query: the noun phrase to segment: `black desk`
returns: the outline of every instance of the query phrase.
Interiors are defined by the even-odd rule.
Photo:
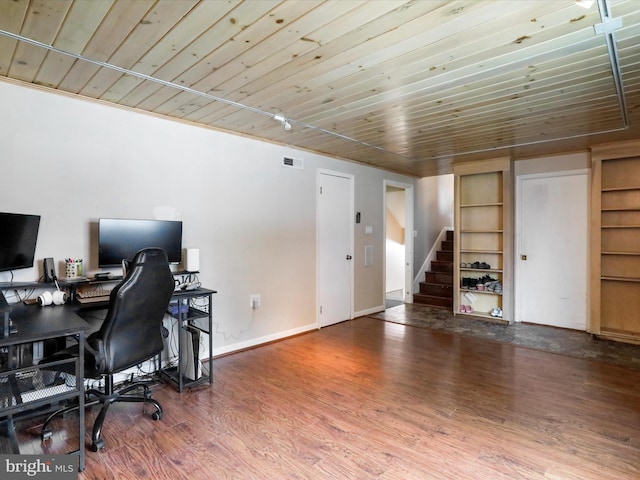
[[[14,361],[13,365],[9,364],[9,370],[0,373],[0,379],[10,384],[19,375],[34,376],[43,371],[47,365],[29,366],[16,365],[11,351],[21,345],[53,338],[72,337],[83,345],[85,332],[91,327],[77,313],[77,305],[48,306],[13,304],[11,308],[11,318],[18,331],[6,337],[0,337],[0,347],[5,347],[9,353],[9,362]],[[75,364],[76,381],[74,388],[67,388],[66,384],[61,385],[64,388],[47,390],[49,387],[21,393],[14,402],[8,402],[0,407],[0,421],[4,423],[12,444],[16,447],[15,433],[13,420],[26,412],[35,411],[52,403],[74,398],[79,402],[79,450],[70,453],[79,454],[79,470],[84,470],[85,464],[84,436],[84,351],[81,347],[79,351],[79,358],[68,361]]]
[[[85,332],[90,326],[78,315],[79,305],[68,304],[43,307],[37,304],[30,305],[14,304],[10,307],[10,314],[14,325],[17,329],[17,333],[12,334],[8,337],[0,337],[0,346],[13,345],[23,343],[40,341],[46,339],[71,335],[78,332]]]

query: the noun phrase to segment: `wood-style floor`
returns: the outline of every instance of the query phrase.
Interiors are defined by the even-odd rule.
[[[156,422],[141,414],[141,405],[114,405],[104,431],[107,447],[100,453],[87,452],[87,467],[80,479],[329,479],[530,479],[615,480],[640,478],[640,371],[596,361],[579,359],[481,339],[399,325],[369,318],[361,318],[290,339],[214,360],[214,387],[178,394],[172,386],[161,386],[154,393],[166,409],[163,420]],[[70,429],[57,435],[73,435]]]

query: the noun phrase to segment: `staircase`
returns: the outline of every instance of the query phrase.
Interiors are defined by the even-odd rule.
[[[446,231],[446,240],[441,242],[441,249],[436,252],[436,260],[431,261],[431,269],[425,275],[425,281],[420,283],[419,293],[415,293],[413,296],[414,303],[425,304],[430,306],[447,308],[451,310],[453,307],[453,246],[454,231]]]

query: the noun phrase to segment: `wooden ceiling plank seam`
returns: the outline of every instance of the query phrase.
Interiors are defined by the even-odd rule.
[[[196,43],[199,45],[208,40],[212,41],[216,48],[212,49],[204,56],[200,58],[195,58],[187,53],[192,51],[192,45],[175,57],[185,63],[179,64],[174,76],[169,81],[177,85],[189,86],[198,79],[189,77],[189,73],[199,64],[205,64],[209,70],[220,67],[218,63],[214,61],[213,66],[207,64],[212,60],[218,60],[211,56],[216,53],[222,45],[215,37],[221,38],[232,39],[256,21],[260,16],[267,15],[281,1],[266,1],[258,3],[260,9],[256,8],[254,4],[243,2],[225,16],[203,35],[199,37]],[[147,110],[154,111],[167,102],[174,96],[181,94],[180,90],[163,87],[147,97],[142,101],[134,106]],[[159,98],[155,98],[156,93],[160,93]],[[160,70],[168,68],[169,63]]]
[[[287,72],[277,71],[271,72],[260,79],[260,94],[268,89],[265,84],[273,85],[284,77],[291,78],[298,75],[303,71],[320,68],[324,69],[337,62],[334,58],[341,45],[349,44],[351,49],[354,44],[358,45],[364,35],[365,39],[370,36],[374,38],[377,31],[383,32],[389,30],[390,26],[385,23],[380,27],[381,22],[388,22],[388,15],[400,16],[399,22],[404,23],[416,18],[425,11],[430,12],[447,5],[447,2],[442,1],[438,2],[419,2],[411,4],[410,8],[397,4],[395,8],[367,24],[354,32],[349,32],[335,40],[321,45],[310,54],[297,57],[288,65]],[[247,86],[243,86],[242,90],[238,96],[238,92],[232,92],[226,95],[235,101],[240,101],[250,96],[257,99],[258,91],[252,94],[243,93]],[[215,110],[201,117],[198,121],[209,122],[208,116],[215,114]],[[273,91],[262,96],[265,100],[273,97]],[[280,91],[286,91],[285,86],[279,85],[276,89]],[[296,84],[293,80],[288,84],[288,88],[292,88]],[[216,107],[224,109],[225,105],[216,105]],[[316,73],[310,72],[308,76],[313,77]],[[317,66],[323,64],[322,68]]]
[[[531,122],[538,121],[542,124],[550,118],[549,113],[543,109],[538,109],[533,111],[505,110],[502,115],[498,116],[488,117],[479,121],[467,121],[464,119],[457,119],[455,123],[451,121],[442,123],[429,128],[424,128],[420,131],[420,135],[410,139],[415,143],[422,142],[427,142],[439,136],[448,135],[447,131],[451,130],[451,124],[468,132],[477,129],[485,132],[494,125],[503,125],[507,119],[509,125],[522,118],[526,118]],[[570,113],[574,109],[583,110],[588,107],[594,109],[597,104],[605,104],[610,109],[614,111],[616,110],[614,94],[612,94],[607,97],[594,99],[584,103],[576,105],[575,103],[567,102],[564,104],[566,113]],[[578,124],[581,119],[577,119]]]
[[[466,105],[462,108],[449,108],[446,104],[440,108],[434,107],[426,107],[429,109],[420,116],[419,111],[414,114],[415,111],[405,112],[405,119],[414,123],[416,128],[422,128],[424,123],[429,123],[440,118],[444,118],[448,116],[447,114],[455,113],[460,116],[468,114],[470,112],[477,113],[477,106],[471,105]],[[378,128],[380,124],[389,124],[386,118],[377,122],[374,117],[369,117],[366,122],[361,122],[364,128]],[[515,98],[509,102],[505,102],[506,108],[513,108],[518,105]],[[503,108],[496,101],[496,106],[492,107],[484,108],[485,113],[493,108]],[[333,120],[336,125],[343,125],[337,120]],[[606,82],[611,90],[610,82]],[[524,97],[523,102],[529,99]],[[399,115],[398,122],[402,119]],[[609,74],[605,78],[610,79]],[[490,105],[492,102],[484,102]],[[326,121],[322,125],[326,125]]]
[[[261,95],[272,99],[275,93],[266,91],[263,88]],[[278,85],[278,92],[288,91],[287,90],[282,85]],[[316,78],[321,77],[319,76],[321,75],[313,73],[312,77]],[[254,101],[259,97],[253,96],[253,101]],[[290,117],[295,117],[295,114],[291,113]],[[352,79],[349,84],[351,85],[354,83]],[[362,91],[366,91],[368,90],[364,88],[360,90]],[[208,118],[204,121],[208,121],[212,119],[211,118]],[[324,80],[327,81],[326,77]],[[301,82],[299,83],[303,83],[305,82]]]
[[[242,85],[261,77],[265,74],[277,68],[281,68],[293,59],[314,50],[328,39],[314,40],[314,32],[331,23],[330,31],[333,36],[339,35],[341,31],[340,27],[341,19],[347,19],[351,18],[348,14],[353,11],[355,5],[365,5],[366,1],[356,2],[322,2],[311,12],[297,18],[275,33],[259,45],[259,50],[255,46],[239,56],[231,64],[241,61],[245,68],[235,71],[229,72],[226,65],[218,69],[193,86],[197,89],[202,90],[213,87],[225,97],[227,88],[241,89]],[[168,114],[183,118],[196,110],[180,105]],[[199,108],[203,108],[214,100],[204,99]],[[264,56],[265,49],[272,54]],[[291,35],[291,31],[295,31],[295,36]],[[368,7],[367,11],[373,10]]]
[[[210,24],[199,28],[197,34],[189,41],[176,47],[174,53],[157,65],[152,63],[153,71],[149,73],[159,79],[175,82],[177,77],[190,66],[195,64],[217,47],[219,38],[223,36],[220,32],[221,22],[231,23],[234,18],[232,13],[244,3],[242,1],[226,4],[226,10],[217,10],[222,2],[203,2],[194,14],[199,17],[212,19]],[[148,81],[140,81],[130,91],[119,98],[118,102],[126,106],[144,108],[142,104],[165,87],[161,84]],[[166,46],[165,51],[173,50],[174,47]],[[215,7],[214,12],[208,12],[211,7]],[[208,8],[202,12],[199,11],[203,8]]]
[[[395,103],[403,102],[403,97],[400,91],[391,91],[365,97],[360,102],[347,104],[343,106],[335,106],[329,109],[325,104],[321,110],[323,116],[335,117],[339,115],[339,110],[348,110],[356,115],[369,109],[373,98],[388,97]],[[491,77],[495,69],[479,72],[471,73],[476,77],[472,79],[467,76],[460,77],[458,72],[454,72],[450,75],[447,75],[448,85],[463,85],[479,79],[487,79]],[[442,90],[444,81],[440,78],[442,82],[437,85],[419,85],[421,86],[411,85],[414,90],[411,95],[424,94],[428,91],[433,92]],[[539,61],[544,61],[552,55],[544,51],[539,51]],[[307,122],[314,124],[317,120],[313,116]],[[519,61],[521,67],[528,63],[525,59]],[[408,86],[402,86],[399,90],[407,90]],[[571,49],[576,48],[575,46],[565,47]],[[295,115],[291,115],[290,118],[295,118]]]
[[[0,29],[5,31],[14,32],[20,32],[26,17],[29,5],[29,0],[19,0],[7,4],[3,6],[2,16],[0,14]],[[4,36],[0,36],[0,75],[7,76],[17,47],[17,40]]]
[[[588,132],[577,128],[570,131],[565,131],[560,124],[548,125],[549,130],[554,127],[556,128],[551,135],[546,131],[540,132],[537,125],[528,127],[522,126],[515,132],[491,132],[495,134],[489,138],[481,133],[477,134],[460,136],[453,132],[448,138],[430,142],[426,145],[411,145],[411,149],[395,150],[399,153],[410,152],[417,158],[432,156],[435,151],[442,151],[442,145],[451,145],[452,139],[459,139],[454,141],[455,149],[451,153],[466,154],[479,150],[483,144],[495,148],[511,148],[535,143],[542,138],[548,141],[557,141],[572,138],[588,138],[599,132],[621,131],[621,119],[619,113],[614,116],[609,116],[590,123]]]
[[[30,4],[20,31],[20,35],[48,44],[52,43],[60,29],[66,13],[71,5],[71,0],[62,0],[58,2],[40,2]],[[17,79],[29,82],[33,81],[48,51],[20,41],[15,50],[14,57],[7,75]],[[47,18],[47,22],[40,22],[41,17]]]
[[[489,15],[487,21],[477,20],[475,25],[463,24],[457,33],[450,33],[451,25],[447,24],[442,26],[447,35],[438,35],[438,30],[434,29],[429,32],[430,41],[423,41],[420,34],[389,47],[390,53],[383,57],[377,51],[365,57],[358,59],[358,64],[365,67],[364,72],[367,76],[388,75],[399,73],[403,76],[402,71],[429,70],[438,70],[434,66],[448,69],[452,59],[465,59],[471,56],[475,57],[479,56],[479,46],[478,37],[483,39],[482,45],[506,45],[512,48],[514,38],[518,35],[533,35],[540,27],[530,21],[531,13],[518,8],[513,11],[501,10],[501,16]],[[328,83],[329,79],[315,76],[307,87],[311,90]],[[339,79],[347,84],[353,84],[350,74]],[[503,21],[512,26],[508,28],[496,28],[497,25],[503,25]],[[438,51],[438,56],[426,55],[429,51]],[[332,83],[332,87],[339,90],[340,84]],[[530,29],[523,31],[523,24]],[[397,55],[396,51],[402,52],[401,56]],[[514,8],[518,4],[510,3]],[[403,44],[407,44],[407,48],[402,48]],[[514,14],[519,18],[511,18]],[[558,25],[552,25],[549,30]],[[458,51],[465,55],[458,55]],[[355,73],[360,76],[360,71]]]
[[[159,71],[169,62],[191,45],[208,29],[215,25],[218,21],[238,4],[240,0],[233,0],[225,3],[226,9],[222,9],[219,2],[200,2],[172,29],[151,49],[136,62],[132,69],[139,73],[160,78]],[[103,95],[102,99],[107,101],[120,102],[145,80],[138,77],[128,76],[120,79]],[[192,52],[191,56],[197,58],[197,54]]]
[[[512,70],[503,72],[499,72],[495,75],[481,80],[477,80],[473,82],[474,86],[481,85],[494,85],[494,79],[499,75],[503,77],[515,77],[519,80],[519,72],[522,72],[522,79],[529,75],[545,69],[544,65],[553,65],[552,62],[561,63],[566,66],[567,58],[563,57],[564,58],[552,59],[542,64],[537,64],[534,68],[532,65],[522,66],[517,70]],[[307,104],[300,102],[299,99],[295,99],[298,103],[297,113],[304,118],[308,118],[309,112]],[[591,50],[587,50],[573,56],[572,58],[577,58],[590,59],[593,54]],[[371,90],[374,86],[365,84],[358,90],[363,90],[367,91]],[[598,47],[605,55],[607,52],[604,44],[599,44]],[[348,93],[341,90],[341,98],[345,98]],[[413,103],[414,98],[408,96],[408,102]],[[461,88],[468,90],[469,85],[465,84]],[[420,97],[428,96],[421,93]],[[433,96],[438,92],[432,92]],[[315,102],[311,104],[315,107]]]
[[[68,52],[80,55],[90,40],[94,30],[102,21],[112,6],[115,0],[95,0],[91,2],[74,2],[63,21],[62,26],[53,43],[55,47]],[[77,58],[49,50],[33,82],[41,85],[45,85],[57,88],[77,60]]]
[[[581,86],[572,86],[568,79],[565,90],[563,85],[553,85],[546,89],[538,89],[534,91],[527,91],[527,96],[516,98],[506,95],[503,102],[498,102],[499,97],[484,102],[455,107],[451,107],[447,104],[439,107],[431,107],[427,110],[413,110],[404,112],[416,128],[421,128],[426,124],[432,125],[434,121],[447,120],[450,115],[454,113],[459,116],[470,115],[486,115],[495,109],[509,108],[513,109],[523,102],[530,102],[523,106],[535,105],[535,102],[551,103],[555,102],[556,95],[562,98],[569,98],[573,101],[595,88],[602,94],[602,87],[606,87],[611,92],[615,92],[611,80],[610,72],[602,72],[604,73],[591,79],[585,77]],[[380,115],[368,117],[367,122],[363,127],[376,128],[387,123],[382,111]],[[600,84],[586,89],[586,83],[598,82]],[[575,91],[576,95],[570,96]],[[348,122],[353,125],[353,120]]]
[[[124,40],[112,54],[106,62],[124,69],[130,69],[159,41],[192,9],[197,0],[184,0],[177,2],[170,0],[159,0],[132,29]],[[97,98],[101,98],[104,94],[117,80],[123,76],[121,72],[107,68],[101,68],[91,79],[90,83],[81,90],[80,94]]]
[[[463,101],[469,103],[477,101],[483,96],[497,97],[504,96],[509,98],[515,95],[524,96],[531,94],[547,83],[543,74],[547,72],[558,71],[558,76],[552,78],[549,83],[555,79],[559,88],[563,81],[568,81],[564,77],[576,74],[574,69],[582,72],[589,71],[581,63],[571,63],[569,67],[572,71],[568,73],[553,69],[538,69],[535,82],[521,82],[527,75],[529,69],[522,69],[521,75],[516,72],[486,79],[480,82],[474,82],[474,87],[472,91],[467,85],[461,86],[452,91],[444,90],[427,95],[411,97],[401,104],[406,106],[404,113],[410,114],[426,105],[432,104],[432,109],[436,112],[440,111],[448,105],[452,108],[463,108]],[[602,53],[601,60],[595,68],[603,69],[610,72],[606,48],[601,46]],[[306,115],[301,117],[304,121],[311,122],[311,119],[306,116],[307,112],[302,112]],[[594,61],[596,57],[589,55],[589,60]],[[373,113],[369,113],[366,119],[368,120],[372,117]],[[358,117],[354,114],[353,119]],[[558,62],[563,61],[559,58]]]
[[[508,65],[500,65],[494,61],[488,62],[483,62],[484,68],[480,71],[475,66],[470,66],[454,71],[448,71],[428,81],[422,80],[382,93],[371,95],[356,102],[352,102],[343,106],[324,109],[325,114],[329,116],[335,116],[340,113],[335,110],[348,108],[352,112],[365,112],[376,99],[389,96],[395,103],[403,102],[405,95],[425,95],[445,89],[468,85],[484,80],[491,79],[497,72],[522,68],[537,62],[542,63],[558,56],[568,56],[577,50],[581,50],[588,47],[592,39],[582,39],[584,40],[550,51],[542,46],[537,46],[535,53],[530,50],[526,52],[527,57],[510,58]],[[312,116],[309,121],[315,122],[316,118]],[[490,67],[485,63],[491,63]]]
[[[479,121],[467,121],[463,119],[454,123],[450,121],[422,129],[419,137],[411,138],[414,144],[430,142],[434,138],[447,135],[452,124],[470,134],[474,129],[486,133],[494,125],[503,125],[507,119],[510,126],[521,119],[526,119],[531,123],[536,122],[543,124],[554,117],[549,115],[549,109],[539,109],[537,110],[505,110],[502,115],[498,116],[488,117]],[[594,109],[596,105],[603,104],[613,111],[616,111],[615,99],[615,95],[613,94],[604,98],[600,97],[581,104],[577,104],[570,102],[560,104],[566,109],[562,112],[566,115],[575,110],[582,112],[587,108]],[[574,123],[580,123],[582,119],[578,118]]]
[[[527,116],[540,110],[546,111],[549,106],[571,104],[576,100],[559,92],[558,94],[548,99],[541,95],[538,99],[518,108],[518,104],[500,105],[489,105],[483,109],[469,109],[466,113],[461,113],[455,121],[465,121],[469,123],[477,122],[477,119],[489,119],[485,121],[492,121],[496,115],[502,115],[507,112],[515,112],[522,110]],[[598,98],[602,96],[602,88],[597,88],[595,93],[584,91],[582,97],[582,104],[587,103],[591,97]],[[353,129],[347,132],[349,136],[362,139],[369,142],[372,140],[366,138],[366,133],[364,130],[360,131],[354,131]],[[451,122],[451,115],[441,115],[440,123]],[[431,122],[428,126],[422,127],[427,131],[438,127]],[[615,92],[611,87],[610,92],[613,97],[613,101],[615,106]],[[401,129],[406,136],[411,133]],[[377,129],[373,126],[368,129],[370,131]],[[342,133],[346,129],[339,129]],[[412,119],[412,124],[416,120]],[[424,136],[424,131],[420,134]]]
[[[106,62],[113,53],[123,42],[132,28],[139,23],[153,6],[155,0],[137,0],[124,2],[119,0],[114,3],[97,28],[83,51],[81,56],[100,62]],[[88,62],[75,62],[60,84],[59,89],[72,93],[78,93],[84,89],[101,67]]]
[[[505,135],[503,125],[495,124],[489,124],[484,127],[474,126],[473,129],[469,128],[455,127],[457,131],[464,131],[464,135],[465,141],[469,141],[474,138],[485,139],[494,139]],[[537,116],[537,118],[528,118],[522,115],[518,120],[514,120],[508,130],[514,131],[519,130],[526,133],[525,126],[529,125],[528,129],[536,135],[539,135],[545,131],[539,126],[546,121],[548,125],[551,121],[547,116]],[[411,146],[417,149],[425,148],[451,138],[455,133],[450,130],[441,132],[436,136],[431,137],[425,136]],[[622,129],[621,117],[618,110],[610,107],[610,101],[607,106],[603,111],[599,112],[598,120],[603,122],[613,118],[617,121],[617,125],[612,125],[605,127],[609,129],[617,128]],[[568,111],[564,117],[563,124],[566,123],[566,117],[572,113],[572,120],[576,120],[584,123],[584,119],[570,111]],[[579,133],[585,135],[593,134],[593,131],[583,131]],[[556,137],[562,137],[560,130],[554,133]],[[611,112],[606,116],[604,112]],[[528,122],[523,122],[524,118]]]
[[[252,24],[234,37],[234,42],[230,42],[218,51],[216,55],[216,61],[221,65],[212,72],[210,67],[203,71],[191,69],[190,73],[199,80],[189,83],[189,87],[204,92],[220,89],[216,78],[226,74],[235,76],[248,70],[258,54],[254,53],[257,49],[276,50],[282,42],[278,32],[286,31],[297,20],[306,13],[317,8],[317,4],[313,2],[298,2],[294,4],[299,9],[294,9],[288,4],[282,4],[272,10],[268,16],[264,16]],[[154,111],[165,114],[170,114],[188,106],[186,101],[192,96],[185,91],[171,98],[168,104],[161,105]],[[202,68],[202,61],[192,68]],[[219,96],[226,98],[225,92],[221,92]],[[242,45],[238,49],[235,44]],[[290,19],[291,23],[285,20],[285,18]]]
[[[450,121],[451,117],[461,118],[476,117],[480,116],[485,117],[505,109],[514,110],[520,108],[532,108],[538,105],[553,105],[554,100],[559,97],[573,103],[594,90],[601,95],[604,86],[610,91],[614,91],[611,86],[610,75],[594,79],[593,81],[599,80],[599,84],[595,84],[590,88],[578,87],[572,90],[562,91],[556,91],[551,87],[547,89],[539,89],[534,92],[527,92],[527,96],[523,96],[516,98],[506,98],[502,101],[490,99],[486,101],[457,107],[452,107],[445,105],[440,108],[434,107],[428,107],[422,110],[414,110],[407,112],[407,120],[413,125],[414,131],[421,131],[427,126],[431,126],[443,121]],[[369,118],[367,124],[362,127],[378,127],[387,123],[385,119],[378,116]]]
[[[172,100],[172,105],[175,111],[179,111],[181,106],[180,104],[180,97]],[[300,39],[300,34],[299,36],[296,31],[296,35],[294,38],[295,42],[300,43],[304,45],[313,43],[309,42]],[[382,3],[392,5],[397,8],[398,3],[390,2],[380,2]],[[226,98],[233,100],[233,98],[228,98],[230,97],[223,92],[222,95]],[[221,70],[225,69],[222,67],[212,74],[215,75]],[[380,15],[379,8],[375,10],[378,12],[377,15]],[[210,104],[213,102],[207,102],[204,104]],[[195,85],[196,89],[199,85]],[[167,113],[171,113],[168,110]],[[167,109],[166,105],[164,108]],[[334,28],[332,24],[332,29]],[[342,4],[343,2],[339,2]]]

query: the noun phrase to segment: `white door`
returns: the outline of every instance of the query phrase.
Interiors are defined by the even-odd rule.
[[[322,327],[351,319],[352,315],[352,263],[353,227],[352,222],[353,214],[353,178],[336,174],[321,172],[318,176],[318,295],[319,302],[318,325]]]
[[[555,176],[523,176],[518,183],[518,216],[519,242],[516,254],[516,320],[578,330],[586,330],[588,306],[587,296],[588,278],[588,174],[581,173]]]

